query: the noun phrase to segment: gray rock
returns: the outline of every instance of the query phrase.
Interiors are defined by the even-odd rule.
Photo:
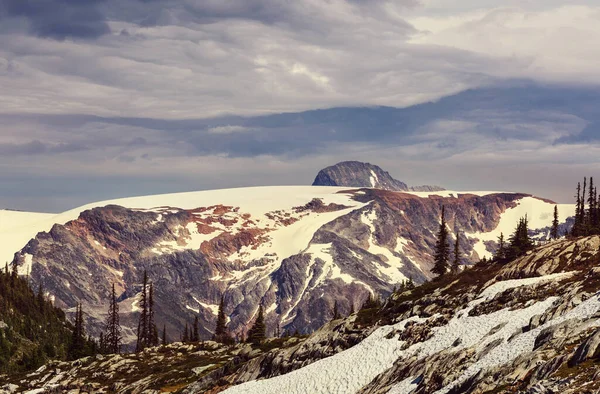
[[[574,366],[580,364],[588,359],[597,357],[599,352],[600,340],[600,330],[597,330],[594,334],[585,340],[577,349],[572,357],[568,362],[569,366]]]

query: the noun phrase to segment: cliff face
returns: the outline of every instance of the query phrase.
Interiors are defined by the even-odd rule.
[[[249,189],[234,190],[235,196],[205,192],[197,203],[187,201],[183,210],[175,200],[166,207],[158,197],[155,208],[140,209],[111,205],[83,211],[76,220],[54,225],[50,231],[40,233],[16,254],[15,261],[22,273],[28,273],[34,286],[42,285],[59,306],[71,311],[81,301],[87,314],[91,333],[96,335],[103,326],[111,284],[116,284],[126,341],[133,342],[138,312],[137,305],[144,269],[154,283],[158,327],[165,323],[172,339],[177,339],[185,324],[196,316],[200,317],[202,337],[209,338],[214,327],[219,297],[224,294],[230,330],[237,335],[245,334],[260,304],[265,308],[268,332],[274,332],[277,327],[305,333],[313,331],[329,320],[336,300],[342,313],[357,310],[370,293],[387,296],[396,285],[409,278],[418,283],[431,278],[432,254],[442,205],[446,206],[447,220],[453,238],[459,234],[463,264],[473,263],[494,250],[494,241],[508,221],[511,230],[514,218],[526,213],[543,227],[553,208],[552,204],[521,194],[470,194],[448,193],[426,196],[372,189],[306,188],[306,194],[298,199],[297,189],[281,188],[262,190],[259,196]],[[213,204],[226,199],[228,204]]]
[[[358,187],[365,187],[393,191],[440,191],[445,189],[437,186],[422,186],[410,187],[405,183],[395,179],[387,172],[378,166],[372,164],[355,161],[342,162],[319,171],[313,183],[313,186],[335,186]]]

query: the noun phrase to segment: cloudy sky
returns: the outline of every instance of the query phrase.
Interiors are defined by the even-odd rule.
[[[310,184],[318,169],[342,160],[363,160],[378,164],[409,184],[433,183],[456,189],[512,190],[529,192],[560,201],[569,201],[575,180],[599,170],[600,70],[600,0],[572,1],[540,0],[223,0],[0,0],[0,207],[41,211],[59,211],[94,200],[133,195],[267,184]]]

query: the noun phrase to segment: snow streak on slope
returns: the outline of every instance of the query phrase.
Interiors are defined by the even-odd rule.
[[[489,232],[465,233],[467,237],[478,240],[474,248],[480,258],[486,257],[488,258],[492,257],[485,244],[486,241],[496,241],[502,232],[506,240],[513,233],[520,218],[527,216],[530,229],[540,229],[551,226],[555,204],[550,203],[533,197],[526,197],[517,201],[517,206],[506,210],[501,216],[499,224],[493,231]],[[575,212],[575,206],[572,204],[558,204],[559,220],[563,221],[568,217],[573,216]]]
[[[500,282],[483,291],[478,299],[474,301],[464,310],[457,313],[447,325],[433,328],[434,336],[425,342],[415,344],[402,351],[405,341],[399,341],[397,336],[387,339],[387,335],[395,330],[402,330],[409,321],[422,322],[427,319],[412,317],[394,325],[380,328],[367,338],[354,347],[290,373],[269,379],[249,382],[226,390],[227,394],[274,393],[303,394],[307,393],[324,394],[346,394],[355,393],[371,381],[378,375],[390,368],[397,359],[414,356],[421,358],[429,356],[459,343],[454,349],[473,347],[482,349],[492,341],[502,338],[504,342],[500,347],[505,355],[492,351],[467,370],[465,376],[481,368],[500,362],[508,362],[523,353],[532,349],[533,343],[528,336],[521,341],[520,336],[508,343],[507,339],[529,322],[532,316],[543,313],[556,301],[557,297],[551,297],[543,301],[537,302],[523,309],[513,310],[503,309],[486,315],[468,316],[468,310],[485,300],[506,289],[521,286],[529,286],[552,280],[558,280],[571,274],[556,274],[543,277]],[[599,308],[600,302],[596,296],[586,301],[565,316],[546,323],[541,329],[565,320],[570,317],[590,316]],[[408,393],[415,388],[408,379],[392,389],[390,393],[395,394]],[[501,324],[505,325],[496,333],[489,335],[490,331]]]
[[[369,245],[368,251],[373,254],[383,256],[386,261],[385,265],[383,265],[376,263],[379,272],[383,277],[383,279],[391,283],[400,283],[408,279],[408,278],[399,271],[403,267],[403,263],[399,257],[394,255],[390,250],[377,244],[376,242],[375,233],[376,229],[374,224],[377,219],[377,214],[374,209],[361,215],[361,221],[365,224],[369,226],[370,236],[368,241]]]

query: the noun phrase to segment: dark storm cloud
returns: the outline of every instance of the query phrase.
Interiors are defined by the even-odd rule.
[[[106,0],[0,0],[0,23],[5,23],[11,19],[24,22],[29,31],[35,35],[57,39],[64,39],[69,37],[82,38],[95,38],[109,32],[109,28],[106,22],[106,17],[99,7]]]

